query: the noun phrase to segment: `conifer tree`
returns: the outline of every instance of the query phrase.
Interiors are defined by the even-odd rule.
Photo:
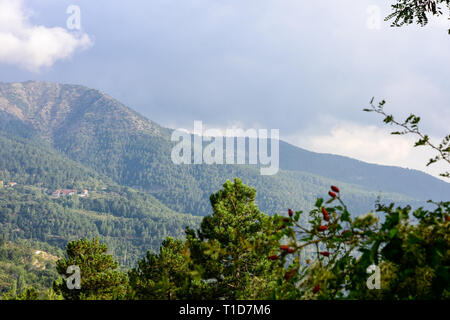
[[[185,243],[181,240],[177,240],[170,237],[163,241],[158,254],[148,251],[146,257],[138,262],[138,266],[129,272],[130,290],[128,297],[130,299],[153,300],[170,300],[184,298],[186,297],[185,289],[189,282],[190,274],[189,265],[185,255]]]
[[[126,293],[127,283],[127,276],[118,270],[118,262],[114,260],[112,255],[107,254],[108,247],[104,244],[100,243],[98,239],[94,239],[91,241],[87,239],[82,239],[68,243],[66,249],[67,257],[57,261],[56,265],[58,273],[63,277],[54,282],[53,288],[56,292],[63,295],[64,298],[70,300],[106,300],[123,298]],[[70,287],[67,282],[68,269],[72,265],[72,269],[79,268],[80,274],[80,288]]]
[[[196,269],[210,285],[209,298],[244,299],[259,298],[269,295],[273,284],[272,279],[275,268],[275,263],[266,259],[274,248],[269,244],[270,230],[272,230],[272,219],[260,211],[255,202],[256,190],[243,184],[240,179],[235,179],[234,182],[228,181],[223,185],[223,189],[214,194],[210,198],[213,214],[204,218],[197,233],[192,230],[187,230],[187,236],[192,262]]]

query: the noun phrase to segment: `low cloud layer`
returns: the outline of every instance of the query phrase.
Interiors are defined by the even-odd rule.
[[[353,123],[345,122],[337,123],[328,130],[330,131],[323,134],[306,136],[306,135],[291,136],[288,140],[292,143],[302,146],[312,151],[336,154],[347,156],[371,163],[400,166],[402,167],[424,171],[437,177],[442,173],[448,170],[444,163],[439,163],[426,167],[428,160],[436,155],[433,150],[427,147],[413,147],[417,137],[411,136],[406,136],[390,135],[389,128],[380,128],[373,126],[364,126]],[[430,139],[437,144],[441,140],[433,137]]]
[[[58,27],[49,28],[41,25],[33,25],[29,22],[25,7],[22,0],[0,0],[0,63],[15,65],[30,71],[37,72],[43,67],[49,67],[59,60],[68,58],[72,56],[76,50],[88,49],[92,44],[92,41],[87,34],[71,32],[65,29]]]

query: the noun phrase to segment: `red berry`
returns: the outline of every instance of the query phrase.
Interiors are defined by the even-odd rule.
[[[322,225],[318,227],[318,231],[323,231],[327,230],[328,226],[324,225]]]
[[[339,188],[336,186],[331,186],[331,190],[338,193],[340,192]]]
[[[330,253],[326,251],[322,251],[324,252],[320,252],[320,254],[326,257],[329,257]]]
[[[277,260],[278,258],[278,256],[276,255],[271,255],[273,256],[269,256],[268,259],[271,260]]]
[[[450,221],[450,216],[448,215],[446,215],[445,218],[446,221]]]
[[[337,197],[336,193],[332,192],[331,190],[328,194],[333,198]]]
[[[287,223],[291,221],[289,218],[283,218],[283,222]]]
[[[288,212],[289,216],[292,217],[294,213],[292,209],[289,209]]]
[[[310,259],[306,259],[306,263],[309,264],[310,264],[311,260]]]
[[[325,221],[329,221],[330,220],[328,211],[323,207],[322,209],[323,217]]]
[[[291,248],[287,245],[284,245],[280,246],[280,249],[286,252],[291,254],[295,252],[296,251],[292,248]]]
[[[313,292],[315,295],[318,291],[319,293],[320,287],[320,285],[316,285],[313,290]]]

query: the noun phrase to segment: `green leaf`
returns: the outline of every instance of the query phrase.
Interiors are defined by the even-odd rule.
[[[389,233],[389,237],[390,239],[394,238],[397,234],[398,233],[398,229],[396,228],[392,228],[394,229],[391,229]]]
[[[324,201],[322,198],[319,198],[316,200],[315,207],[320,208],[321,208],[322,205]]]
[[[341,220],[344,221],[350,222],[350,215],[348,211],[346,210],[342,213],[341,218]]]
[[[389,122],[390,124],[393,120],[393,116],[392,115],[388,115],[388,117],[387,115],[383,121],[388,124]]]

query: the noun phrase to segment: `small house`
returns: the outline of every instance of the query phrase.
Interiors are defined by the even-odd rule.
[[[56,198],[60,198],[59,197],[61,193],[61,190],[56,190],[52,193],[52,197]]]

